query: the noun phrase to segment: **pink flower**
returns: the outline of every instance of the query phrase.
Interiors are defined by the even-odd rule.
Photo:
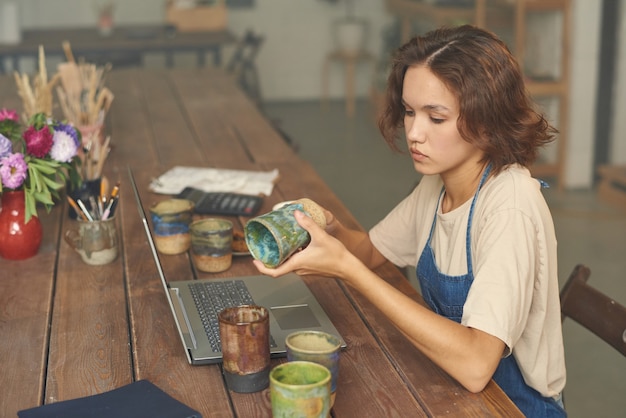
[[[28,167],[24,159],[24,155],[20,153],[15,153],[3,158],[0,162],[0,178],[4,187],[7,187],[12,189],[16,189],[22,185],[26,179]]]
[[[38,130],[33,126],[30,126],[23,134],[26,144],[26,149],[27,153],[38,158],[44,158],[50,150],[53,144],[53,135],[49,127],[45,126]]]
[[[12,120],[18,123],[19,119],[17,112],[13,110],[9,110],[5,108],[1,108],[3,109],[0,109],[0,121],[5,120]]]

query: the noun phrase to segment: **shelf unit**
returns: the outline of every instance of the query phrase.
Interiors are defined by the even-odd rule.
[[[468,7],[439,5],[435,2],[411,0],[386,0],[387,10],[400,19],[402,42],[407,41],[413,34],[413,21],[417,19],[426,19],[435,27],[468,23],[494,31],[506,41],[524,70],[528,90],[538,104],[545,101],[549,104],[556,100],[557,105],[550,108],[556,111],[557,116],[550,115],[548,108],[544,109],[553,123],[559,130],[559,136],[554,146],[552,159],[549,155],[543,155],[531,168],[534,176],[541,177],[554,177],[559,190],[563,190],[567,143],[569,88],[570,81],[569,66],[571,10],[571,0],[474,0]],[[543,58],[541,51],[544,41],[537,31],[529,31],[528,27],[534,17],[540,17],[550,14],[559,22],[560,33],[556,33],[553,42],[554,49],[543,49]],[[529,63],[546,58],[545,54],[551,52],[550,60],[558,58],[553,64],[553,73],[548,75],[534,73]],[[554,30],[555,24],[545,25],[550,30]],[[534,45],[529,45],[530,38],[534,38]],[[505,36],[508,30],[510,37]],[[533,46],[540,51],[533,50]],[[553,51],[558,51],[560,56]]]

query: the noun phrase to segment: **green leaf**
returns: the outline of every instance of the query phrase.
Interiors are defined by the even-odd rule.
[[[46,126],[47,116],[43,113],[41,112],[34,115],[29,119],[28,124],[29,125],[34,125],[37,130],[41,129],[45,124]]]
[[[26,224],[30,220],[32,216],[37,216],[36,203],[34,197],[34,196],[29,193],[25,193],[25,220]]]
[[[33,196],[35,200],[45,205],[54,205],[51,194],[48,190],[44,192],[37,192],[33,193]]]
[[[50,188],[54,190],[58,190],[62,188],[65,184],[63,182],[59,182],[52,178],[47,176],[42,176],[42,179],[48,188]]]
[[[28,168],[28,181],[29,185],[25,186],[25,190],[38,191],[42,190],[42,185],[40,180],[39,173],[34,167],[30,166]]]
[[[59,192],[60,191],[52,189],[54,190],[51,190],[51,194],[53,198],[53,200],[58,201],[59,201],[61,197]]]
[[[28,163],[29,168],[33,167],[32,168],[43,173],[50,175],[56,174],[60,166],[58,162],[33,159],[31,159]]]

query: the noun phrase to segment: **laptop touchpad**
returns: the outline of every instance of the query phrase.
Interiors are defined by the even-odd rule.
[[[320,325],[311,309],[308,305],[298,305],[296,306],[290,306],[272,307],[271,310],[281,329],[285,330],[294,329],[320,327]]]

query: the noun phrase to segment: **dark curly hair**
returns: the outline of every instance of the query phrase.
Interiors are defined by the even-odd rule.
[[[505,44],[491,32],[469,25],[452,28],[441,28],[412,39],[398,49],[394,55],[387,88],[385,108],[377,124],[385,140],[393,150],[399,151],[398,143],[400,139],[399,131],[404,125],[405,108],[402,102],[402,92],[405,73],[410,66],[425,65],[455,95],[460,107],[457,127],[462,138],[478,147],[485,152],[485,159],[492,164],[492,171],[497,174],[505,166],[515,163],[527,167],[533,163],[538,156],[539,148],[554,140],[558,131],[548,123],[544,116],[535,110],[535,105],[527,92],[519,65]]]

